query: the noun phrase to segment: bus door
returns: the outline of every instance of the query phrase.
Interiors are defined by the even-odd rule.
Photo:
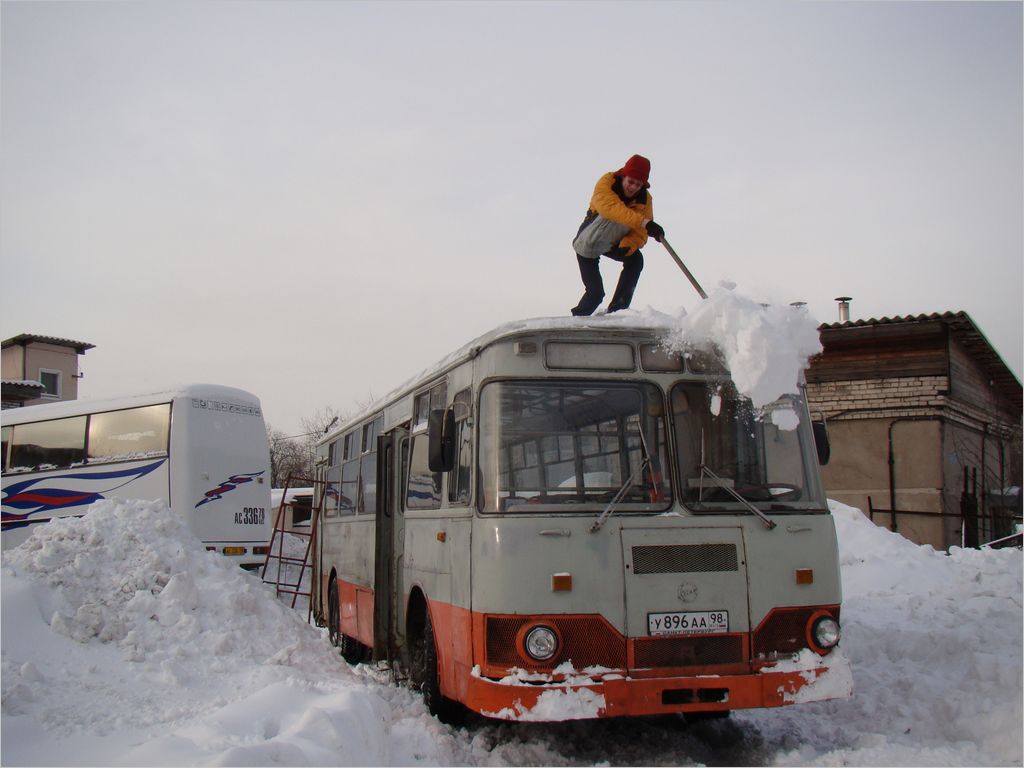
[[[323,514],[327,501],[326,497],[328,485],[327,470],[327,460],[324,456],[316,460],[313,484],[314,489],[313,508],[313,515],[317,518],[311,524],[316,533],[311,546],[311,591],[310,600],[313,616],[318,626],[327,626],[327,610],[323,592],[325,576],[321,575],[323,547]]]
[[[628,637],[634,638],[634,650],[629,666],[631,671],[661,667],[700,667],[742,663],[746,659],[745,638],[750,630],[746,560],[742,528],[724,526],[670,530],[659,529],[624,528],[621,533],[626,572],[626,620]]]
[[[401,566],[404,550],[403,480],[406,471],[409,446],[408,431],[400,427],[378,437],[377,494],[375,550],[374,597],[374,642],[373,655],[375,659],[387,659],[393,671],[395,667],[393,662],[403,641],[404,609],[402,570]]]

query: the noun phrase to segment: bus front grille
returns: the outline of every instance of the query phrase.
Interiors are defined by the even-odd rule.
[[[648,545],[632,547],[633,574],[654,574],[733,571],[738,571],[738,557],[736,544],[695,544],[693,545]]]
[[[774,609],[753,633],[753,653],[755,657],[769,657],[776,654],[796,653],[808,647],[807,633],[808,625],[812,615],[821,611],[821,607],[798,607]],[[830,607],[828,611],[838,622],[839,618],[839,607]]]
[[[650,638],[637,638],[633,643],[635,667],[640,669],[670,667],[698,667],[742,663],[744,659],[744,637],[740,635],[721,635],[717,636]]]
[[[599,666],[611,669],[624,669],[626,661],[625,639],[602,618],[594,616],[488,616],[486,620],[486,663],[493,668],[551,669],[566,661],[570,661],[575,669],[581,670],[591,666]],[[520,636],[527,625],[534,625],[539,623],[554,627],[559,636],[559,649],[555,656],[547,662],[540,663],[529,658],[522,649]]]

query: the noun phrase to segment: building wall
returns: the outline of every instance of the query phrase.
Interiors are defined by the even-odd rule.
[[[808,402],[814,417],[828,420],[833,457],[822,473],[829,497],[869,512],[871,507],[891,510],[889,448],[891,433],[896,511],[932,514],[897,514],[896,530],[913,541],[943,549],[963,543],[983,543],[1008,532],[1009,522],[994,519],[987,505],[991,490],[1021,484],[1021,417],[994,385],[973,355],[950,336],[943,376],[933,361],[927,374],[866,378],[866,371],[875,370],[879,345],[869,340],[859,347],[845,337],[837,353],[826,355],[820,370],[808,372]],[[978,514],[964,532],[962,518],[965,470],[970,481],[969,490],[977,492]],[[875,523],[890,528],[892,515],[875,512]]]
[[[1020,413],[995,386],[987,373],[964,346],[952,338],[949,352],[951,385],[950,392],[951,415],[944,438],[944,457],[946,477],[945,497],[947,509],[960,513],[966,478],[969,493],[977,495],[978,516],[964,533],[966,544],[983,543],[1012,532],[1011,521],[995,519],[989,504],[991,491],[1021,485],[1022,459]]]
[[[78,379],[74,377],[78,374],[78,354],[73,348],[35,342],[25,347],[24,366],[24,378],[39,381],[41,369],[60,371],[60,400],[75,400],[78,396]],[[53,402],[57,399],[47,396],[34,400],[26,401],[25,405],[31,405]]]
[[[986,420],[1001,419],[1013,419],[1012,408],[993,386],[991,380],[963,346],[952,338],[949,349],[950,385],[950,397],[986,412]],[[1016,419],[1020,420],[1020,414],[1016,413]]]
[[[828,422],[832,452],[829,464],[822,468],[823,479],[828,497],[870,513],[872,508],[891,510],[889,447],[891,430],[896,509],[929,513],[941,512],[943,508],[943,489],[941,423],[937,418],[910,421],[878,417],[874,418],[839,419]],[[943,548],[947,537],[942,517],[904,514],[896,518],[896,530],[916,542]],[[891,528],[893,519],[888,512],[873,512],[873,520],[880,526]]]
[[[947,512],[961,514],[964,492],[976,497],[977,518],[969,523],[963,534],[965,543],[975,545],[1011,534],[1014,527],[1012,521],[994,518],[1004,511],[991,508],[991,492],[1013,486],[1020,486],[1020,442],[1005,439],[987,428],[981,428],[952,421],[946,425],[943,446],[943,455],[945,470],[944,502]],[[960,525],[950,534],[959,541],[961,535]]]
[[[876,418],[883,413],[888,416],[914,416],[942,406],[949,389],[949,377],[942,375],[929,375],[886,378],[870,378],[855,380],[839,380],[808,383],[809,403],[813,416],[817,417],[820,411],[827,419],[839,418],[853,420]]]
[[[30,377],[25,376],[24,367],[24,348],[19,345],[11,345],[13,346],[3,348],[0,357],[0,376],[6,380],[24,380]]]
[[[942,426],[941,416],[949,386],[947,376],[924,375],[873,379],[824,381],[808,384],[808,400],[814,418],[824,416],[828,424],[832,453],[830,463],[823,468],[823,480],[829,497],[871,514],[871,507],[891,511],[893,501],[890,486],[890,439],[892,447],[892,482],[895,487],[895,509],[899,511],[927,514],[898,514],[895,522],[896,530],[915,542],[945,548],[949,539],[946,520],[936,514],[944,511],[944,486]],[[871,516],[878,525],[892,529],[893,521],[889,512],[876,512]]]

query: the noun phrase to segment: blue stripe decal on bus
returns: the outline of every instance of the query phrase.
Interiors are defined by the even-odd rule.
[[[49,512],[87,505],[105,498],[107,494],[155,470],[165,463],[165,458],[144,466],[114,471],[96,472],[76,472],[31,479],[12,484],[3,490],[2,510],[2,520],[4,524],[26,520],[30,516],[42,511]],[[8,508],[22,510],[21,514],[7,512]],[[111,480],[120,481],[112,485]],[[95,487],[102,482],[102,487]]]
[[[256,478],[264,474],[265,470],[254,473],[232,475],[217,487],[205,493],[203,498],[194,506],[197,508],[211,501],[220,500],[224,494],[236,489],[239,485],[251,482]]]

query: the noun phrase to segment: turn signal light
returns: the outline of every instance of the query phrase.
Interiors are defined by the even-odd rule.
[[[552,591],[556,592],[565,591],[572,591],[572,576],[568,573],[559,573],[557,574],[553,574],[551,578]]]
[[[814,579],[813,574],[813,569],[796,569],[795,574],[795,580],[797,585],[806,585],[813,584]]]

